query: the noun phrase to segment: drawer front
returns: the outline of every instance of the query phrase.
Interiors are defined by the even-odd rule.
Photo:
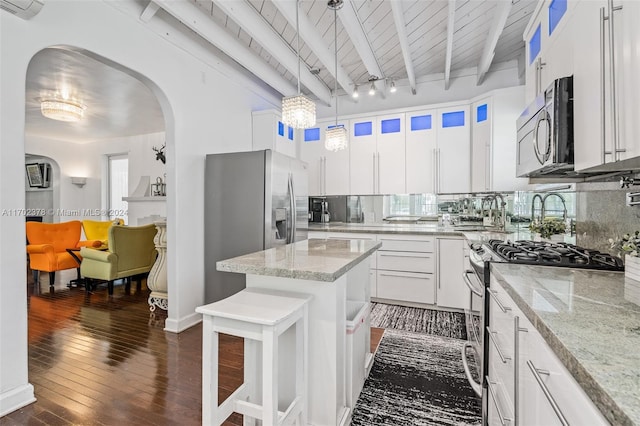
[[[406,252],[380,251],[376,252],[377,264],[377,269],[384,270],[429,273],[434,273],[435,269],[435,255],[430,253]]]
[[[378,239],[382,244],[380,250],[415,252],[432,253],[434,252],[435,242],[435,238],[431,237],[415,237],[411,238],[408,236],[403,236],[401,238],[390,236],[379,235]]]
[[[377,270],[377,298],[408,301],[420,303],[431,304],[435,304],[435,278],[433,274],[387,271]]]

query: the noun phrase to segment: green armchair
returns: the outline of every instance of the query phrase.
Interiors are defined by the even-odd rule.
[[[108,250],[103,251],[89,248],[82,248],[80,252],[82,259],[80,269],[81,275],[89,283],[94,279],[108,281],[108,294],[113,295],[114,280],[127,279],[127,286],[132,278],[137,278],[140,285],[140,278],[150,271],[155,261],[157,254],[154,242],[154,238],[157,230],[154,224],[135,227],[116,225],[110,227],[108,233]],[[87,284],[87,289],[92,288],[91,284]]]

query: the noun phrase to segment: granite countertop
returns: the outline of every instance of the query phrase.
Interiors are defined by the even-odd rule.
[[[216,262],[217,270],[229,272],[282,277],[298,279],[333,282],[373,253],[381,246],[381,242],[358,240],[333,240],[311,239],[233,258]]]
[[[527,317],[611,424],[640,424],[640,320],[640,282],[625,277],[623,272],[609,272],[579,269],[519,265],[503,263],[492,263],[491,271]]]

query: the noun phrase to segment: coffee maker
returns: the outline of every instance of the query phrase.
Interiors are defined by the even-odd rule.
[[[309,197],[309,218],[310,222],[325,223],[329,222],[330,218],[330,214],[328,208],[328,202],[325,197]]]

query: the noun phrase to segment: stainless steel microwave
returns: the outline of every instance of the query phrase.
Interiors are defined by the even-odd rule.
[[[517,146],[516,171],[518,177],[541,177],[565,174],[574,170],[573,110],[573,81],[571,76],[557,79],[526,108],[517,121]]]

